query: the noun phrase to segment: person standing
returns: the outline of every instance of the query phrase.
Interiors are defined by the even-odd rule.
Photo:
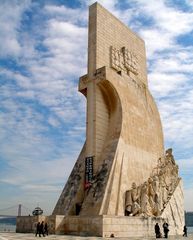
[[[160,238],[161,237],[160,228],[158,223],[156,223],[155,226],[155,230],[156,238]]]
[[[40,222],[38,222],[36,226],[36,232],[35,236],[37,237],[38,233],[40,238],[41,237],[40,226]]]
[[[45,223],[44,228],[44,234],[48,236],[48,227],[47,223]]]
[[[187,228],[185,224],[183,231],[184,232],[183,236],[186,237],[187,237]]]
[[[164,236],[166,238],[168,238],[169,227],[168,223],[164,222],[163,226]]]
[[[40,236],[42,233],[43,237],[45,237],[44,232],[44,221],[42,221],[40,225]]]

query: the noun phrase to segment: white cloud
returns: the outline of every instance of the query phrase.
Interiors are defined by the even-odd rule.
[[[185,0],[186,5],[193,9],[193,1],[191,0]]]
[[[192,137],[193,132],[191,123],[193,118],[192,111],[193,106],[192,85],[193,78],[192,77],[193,65],[192,50],[193,52],[192,46],[183,46],[179,44],[177,40],[181,35],[186,34],[192,31],[193,23],[193,12],[190,11],[186,12],[178,9],[171,6],[167,6],[165,1],[148,1],[141,0],[135,1],[138,5],[138,15],[151,19],[153,19],[149,26],[144,26],[136,25],[141,35],[144,39],[146,44],[149,70],[149,74],[148,76],[150,89],[156,99],[162,119],[166,143],[178,147],[178,151],[186,151],[190,152],[193,145]]]
[[[186,76],[182,74],[178,73],[169,74],[159,71],[161,72],[154,71],[154,72],[149,74],[148,77],[149,75],[151,90],[153,91],[154,95],[158,97],[162,97],[167,96],[172,93],[177,89],[178,89],[183,86],[186,79]]]
[[[177,8],[169,7],[167,6],[165,1],[163,0],[154,1],[152,0],[148,1],[142,0],[138,0],[140,1],[137,1],[141,9],[143,9],[143,13],[153,17],[155,22],[155,26],[159,28],[164,30],[174,36],[175,35],[184,32],[182,33],[188,32],[192,30],[193,22],[193,13],[186,12],[186,13],[176,9]]]
[[[0,48],[0,56],[6,56],[8,55],[16,57],[21,53],[21,46],[19,42],[18,37],[21,21],[22,15],[25,10],[30,6],[30,0],[23,1],[25,0],[19,1],[19,2],[15,0],[11,1],[6,1],[4,0],[0,2],[0,43],[1,41]]]
[[[64,37],[72,38],[73,42],[75,41],[74,38],[79,38],[79,36],[82,39],[76,39],[78,42],[84,38],[85,38],[87,31],[87,29],[82,27],[78,27],[78,26],[73,24],[69,22],[58,21],[58,20],[53,19],[48,22],[48,35],[53,38],[66,38]]]
[[[183,56],[178,58],[178,56],[174,55],[170,57],[169,53],[168,56],[168,58],[165,58],[157,59],[153,66],[150,68],[152,68],[154,72],[160,72],[168,74],[177,73],[187,73],[189,74],[193,72],[193,59],[191,59],[189,55],[188,59],[182,59],[185,57],[185,53],[183,53]],[[187,53],[186,55],[188,55]]]
[[[15,94],[19,97],[25,98],[28,99],[26,98],[33,99],[35,100],[35,92],[30,90],[28,91],[21,91]]]
[[[3,78],[7,79],[7,81],[12,81],[13,79],[17,82],[18,86],[19,86],[25,89],[30,90],[28,89],[32,88],[32,79],[21,74],[22,73],[17,72],[7,69],[1,69],[0,67],[0,76]],[[12,90],[14,90],[13,88]]]
[[[182,169],[183,167],[184,171],[189,171],[191,173],[193,169],[193,158],[188,158],[190,159],[180,159],[178,162]]]
[[[87,55],[87,23],[88,11],[86,6],[94,1],[81,0],[81,8],[72,9],[65,6],[46,5],[41,10],[44,16],[35,27],[36,31],[28,29],[23,32],[21,22],[24,11],[30,8],[30,1],[1,1],[0,20],[1,42],[5,44],[0,44],[1,56],[17,57],[17,69],[1,69],[1,77],[7,82],[1,89],[2,105],[5,109],[0,118],[1,130],[1,151],[6,161],[8,168],[1,177],[0,181],[14,186],[22,192],[22,198],[26,204],[39,203],[52,209],[67,177],[80,150],[85,134],[85,98],[77,92],[78,77],[86,73]],[[137,0],[128,1],[130,8],[121,9],[117,7],[118,1],[106,1],[98,1],[114,14],[135,29],[144,38],[148,52],[149,68],[149,86],[157,102],[162,116],[166,142],[178,147],[177,152],[186,150],[190,153],[193,146],[192,136],[193,132],[192,127],[193,91],[191,86],[192,78],[193,60],[192,56],[193,48],[179,45],[176,40],[179,36],[192,30],[193,19],[191,12],[183,12],[177,9],[167,6],[165,1],[153,1]],[[190,168],[193,160],[178,160],[185,178],[189,166]],[[189,199],[193,194],[186,185],[185,191],[186,205],[191,210]],[[145,25],[139,17],[144,17],[152,20],[150,24]],[[12,201],[18,202],[21,196],[14,195]],[[49,204],[44,202],[50,199]],[[41,16],[40,11],[37,16]]]
[[[55,19],[62,21],[68,21],[68,22],[77,24],[78,22],[87,25],[88,14],[88,10],[84,8],[74,8],[76,9],[69,8],[64,5],[60,6],[52,5],[46,5],[44,9],[45,9],[46,13],[47,12],[49,16],[53,17]]]
[[[158,30],[157,28],[152,28],[154,29],[149,28],[151,29],[144,29],[140,30],[140,34],[145,41],[146,45],[148,59],[151,59],[155,53],[157,51],[161,51],[165,49],[170,49],[174,48],[174,42],[170,34],[167,33],[162,30]]]
[[[145,40],[147,48],[147,55],[150,60],[157,51],[159,52],[167,49],[172,50],[176,50],[180,46],[176,46],[176,37],[177,37],[183,34],[191,32],[193,27],[193,12],[183,12],[175,8],[169,7],[166,4],[165,0],[153,1],[137,0],[133,3],[137,3],[137,15],[148,18],[152,20],[151,26],[136,26],[137,30],[144,40]]]
[[[51,117],[48,118],[48,122],[51,126],[55,127],[59,127],[60,126],[60,122],[55,118],[51,116]]]
[[[192,123],[193,115],[192,109],[193,107],[193,100],[192,91],[188,90],[185,90],[179,94],[179,97],[175,96],[175,91],[174,96],[170,98],[166,98],[158,102],[159,111],[161,115],[162,119],[163,128],[165,139],[165,144],[167,147],[172,147],[177,153],[176,158],[179,159],[181,155],[192,155],[193,141],[192,137],[193,133]],[[184,168],[182,165],[182,171]]]

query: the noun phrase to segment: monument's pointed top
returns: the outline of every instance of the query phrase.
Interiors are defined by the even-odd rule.
[[[98,2],[97,1],[95,2],[89,6],[90,11],[91,9],[96,7],[97,8],[103,9],[105,11],[115,19],[119,22],[126,28],[130,31],[138,37],[136,38],[138,38],[143,42],[145,41],[136,33],[132,30],[124,23],[118,18],[114,15],[106,8]]]
[[[131,75],[134,74],[133,78],[136,79],[137,78],[147,86],[146,60],[145,49],[145,45],[143,40],[133,32],[123,23],[100,4],[96,2],[90,6],[89,11],[89,42],[88,47],[89,51],[88,55],[88,71],[89,77],[92,77],[96,71],[98,69],[104,66],[114,68],[117,72],[123,71],[127,74]],[[120,62],[117,61],[118,56],[119,56],[125,59],[123,64],[120,59]],[[119,55],[117,56],[113,56],[117,54]]]

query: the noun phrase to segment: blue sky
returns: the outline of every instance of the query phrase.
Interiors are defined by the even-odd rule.
[[[0,134],[0,209],[21,203],[25,206],[33,210],[38,204],[47,214],[51,213],[61,192],[85,140],[85,114],[86,102],[83,96],[77,91],[79,77],[87,73],[87,40],[88,6],[95,1],[78,0],[74,1],[40,0],[0,0],[0,7]],[[184,182],[185,210],[193,210],[192,200],[193,196],[193,49],[193,1],[189,0],[148,0],[100,0],[99,2],[145,40],[146,45],[149,88],[157,103],[162,121],[165,140],[165,148],[172,147],[175,158],[180,168],[180,174]]]

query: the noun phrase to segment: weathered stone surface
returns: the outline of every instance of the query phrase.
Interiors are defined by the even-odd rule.
[[[53,231],[57,233],[84,234],[102,236],[109,236],[113,233],[116,237],[143,236],[154,236],[154,226],[157,221],[161,224],[165,221],[169,222],[171,234],[181,233],[184,225],[183,204],[183,196],[181,180],[178,175],[178,167],[175,162],[171,148],[164,153],[163,135],[161,121],[157,107],[148,88],[145,49],[145,42],[99,4],[95,3],[90,7],[89,16],[88,73],[80,78],[79,85],[79,90],[87,99],[86,141],[84,146],[51,216],[47,219],[53,227]]]
[[[182,234],[182,232],[184,224],[184,204],[183,189],[182,180],[180,180],[177,185],[162,214],[161,217],[165,219],[169,222],[170,228],[170,234],[173,235],[178,234]]]
[[[87,96],[87,131],[86,150],[85,157],[94,156],[94,172],[95,178],[99,173],[101,166],[106,166],[107,170],[102,182],[97,180],[84,198],[81,215],[98,214],[115,214],[124,215],[124,206],[120,210],[118,204],[122,202],[119,206],[123,206],[124,196],[125,192],[131,185],[134,180],[137,184],[141,184],[150,175],[152,168],[156,166],[156,161],[163,153],[163,137],[161,124],[159,114],[156,106],[146,84],[146,76],[144,76],[143,81],[140,77],[145,70],[142,71],[145,58],[144,42],[134,34],[103,8],[100,5],[96,4],[91,7],[91,13],[95,10],[99,20],[102,13],[107,18],[111,17],[114,25],[118,25],[117,29],[124,30],[124,42],[125,46],[131,48],[129,43],[135,39],[135,48],[131,51],[136,51],[140,56],[139,60],[140,68],[142,72],[131,77],[123,72],[119,75],[114,69],[110,68],[110,50],[112,44],[117,45],[121,40],[122,36],[118,30],[114,32],[114,37],[109,38],[110,26],[107,26],[106,34],[100,35],[99,33],[104,31],[104,25],[94,21],[90,31],[89,56],[100,51],[99,47],[104,43],[108,57],[105,62],[96,53],[94,59],[89,58],[89,74],[80,79],[79,89]],[[92,40],[92,32],[94,28],[99,35],[94,44]],[[105,64],[105,67],[91,71],[93,67],[91,61],[95,61],[96,67]],[[108,190],[107,181],[112,183]],[[58,212],[55,214],[67,214],[64,212]],[[122,174],[122,180],[120,178],[120,171]],[[117,181],[123,181],[120,185]],[[100,192],[100,196],[95,193]],[[104,200],[106,190],[107,195]],[[109,193],[113,190],[112,195]],[[113,39],[117,39],[115,43]],[[107,209],[104,205],[108,205]],[[136,46],[138,42],[138,49]]]
[[[75,204],[81,207],[79,212],[80,218],[100,215],[123,216],[163,217],[172,222],[171,225],[175,233],[179,228],[181,230],[184,223],[182,211],[177,215],[176,206],[180,205],[178,209],[183,209],[183,196],[178,189],[181,181],[178,175],[178,169],[170,149],[164,153],[162,128],[159,113],[155,103],[149,91],[147,81],[145,47],[143,40],[130,30],[101,6],[96,3],[90,7],[89,22],[88,74],[80,78],[79,89],[87,98],[87,121],[86,144],[75,166],[64,190],[52,214],[76,215]],[[93,175],[83,189],[83,183],[85,176],[84,167],[84,159],[89,157],[93,158]],[[174,204],[175,194],[180,199]],[[175,217],[169,218],[171,212]],[[77,165],[82,169],[77,170]],[[121,229],[119,223],[117,229]],[[109,227],[115,225],[111,223]]]
[[[48,217],[41,215],[37,216],[19,216],[17,217],[16,226],[16,232],[21,233],[28,233],[35,232],[36,226],[38,222],[42,222],[43,221],[45,222]]]
[[[85,146],[84,146],[69,177],[68,181],[60,196],[60,197],[54,209],[53,214],[54,215],[75,215],[76,209],[76,204],[82,201],[82,200],[84,196],[84,172],[85,164],[84,166],[85,156]]]
[[[171,198],[177,190],[176,189],[179,184],[181,180],[178,176],[178,166],[175,162],[174,158],[172,154],[172,149],[167,149],[164,157],[158,159],[157,166],[153,169],[151,174],[149,178],[142,184],[137,187],[134,181],[130,190],[126,191],[125,209],[126,215],[130,215],[135,216],[135,215],[150,216],[160,216],[164,212],[166,207],[169,203]],[[183,200],[183,195],[179,193],[180,200],[176,205],[180,204],[180,206],[183,206],[182,198]]]

